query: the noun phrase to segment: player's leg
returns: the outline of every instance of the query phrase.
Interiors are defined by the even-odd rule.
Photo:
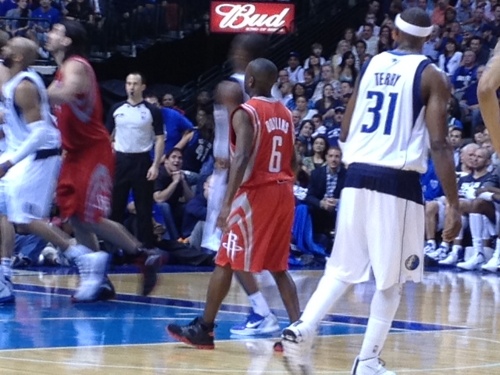
[[[418,244],[424,236],[425,228],[425,214],[421,195],[418,175],[409,173],[402,177],[406,180],[408,186],[414,186],[415,191],[400,192],[396,191],[394,195],[377,192],[370,192],[370,198],[372,214],[366,218],[371,223],[375,222],[382,223],[383,218],[392,217],[391,225],[377,225],[375,229],[370,232],[368,245],[370,261],[376,283],[377,290],[373,296],[367,328],[360,353],[356,359],[352,371],[353,375],[382,373],[393,374],[385,369],[379,358],[380,353],[383,349],[393,320],[398,309],[401,297],[401,289],[400,284],[408,280],[419,282],[423,279],[423,249]]]
[[[229,290],[232,280],[233,272],[229,264],[223,265],[217,265],[214,270],[210,279],[207,293],[205,309],[202,317],[195,318],[192,322],[185,326],[171,324],[167,326],[167,330],[172,337],[187,344],[194,346],[199,349],[214,349],[214,335],[213,331],[215,326],[215,319],[221,305]]]
[[[279,291],[290,320],[290,322],[294,322],[298,320],[300,316],[300,306],[297,294],[297,291],[295,283],[291,277],[290,273],[287,271],[282,271],[278,272],[272,272],[272,275],[274,278],[278,287]]]
[[[376,290],[371,302],[370,315],[361,350],[353,365],[352,374],[381,374],[394,375],[394,373],[385,370],[379,359],[380,354],[383,348],[401,299],[401,284],[396,284],[384,290]]]
[[[338,211],[336,236],[332,252],[333,256],[329,258],[323,275],[315,291],[309,300],[300,318],[284,330],[282,335],[285,352],[298,353],[305,353],[310,352],[318,326],[324,317],[347,291],[352,283],[357,282],[368,281],[370,274],[370,265],[368,259],[366,237],[364,230],[364,221],[370,206],[365,198],[358,189],[344,188],[342,195],[342,203]]]
[[[76,217],[72,217],[70,221],[73,227],[80,233],[92,233],[96,235],[100,238],[111,243],[119,248],[123,249],[126,253],[139,257],[141,261],[143,278],[141,294],[146,295],[150,294],[156,285],[158,280],[158,273],[163,263],[162,256],[154,250],[150,250],[143,248],[141,243],[125,229],[123,225],[103,217],[96,222],[85,222]]]
[[[9,303],[14,302],[15,298],[13,291],[12,278],[12,258],[15,240],[15,233],[13,225],[10,223],[5,215],[1,214],[0,217],[0,253],[1,257],[0,274],[0,304]],[[4,208],[3,212],[5,212]]]

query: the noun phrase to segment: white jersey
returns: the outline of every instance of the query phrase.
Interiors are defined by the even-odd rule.
[[[230,120],[229,116],[231,115],[225,106],[220,104],[214,104],[214,114],[215,130],[213,152],[214,158],[229,159],[229,148]],[[247,101],[249,97],[246,93],[244,87],[244,74],[240,73],[233,73],[228,80],[240,84],[243,94],[243,102]]]
[[[50,138],[44,145],[40,146],[40,149],[51,149],[61,147],[61,142],[60,133],[55,125],[51,115],[49,101],[46,88],[40,76],[34,70],[28,69],[17,74],[4,84],[2,90],[4,99],[5,111],[5,125],[3,129],[6,137],[7,147],[6,153],[15,152],[26,139],[30,133],[29,125],[24,118],[23,114],[19,112],[19,108],[15,105],[14,100],[15,92],[18,85],[24,80],[28,80],[34,83],[37,87],[41,102],[41,108],[42,118],[46,131]]]
[[[356,104],[354,110],[347,139],[343,147],[343,161],[347,164],[362,163],[424,173],[427,168],[427,149],[429,142],[429,137],[424,118],[424,107],[421,96],[421,78],[423,70],[430,62],[426,56],[417,54],[406,54],[396,51],[382,53],[373,57],[361,76]]]

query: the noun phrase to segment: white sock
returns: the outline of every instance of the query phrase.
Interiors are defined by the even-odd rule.
[[[300,318],[304,323],[314,329],[316,329],[323,318],[334,305],[344,294],[347,291],[351,284],[341,281],[334,277],[333,272],[329,270],[328,265],[315,291],[309,300]]]
[[[475,254],[483,253],[483,218],[481,214],[471,213],[469,216],[470,229],[472,238],[472,242]]]
[[[460,245],[453,245],[452,248],[452,252],[458,255],[459,251],[462,250],[463,247]]]
[[[9,257],[2,257],[1,260],[1,268],[3,272],[3,277],[7,277],[10,278],[12,277],[12,259]]]
[[[82,245],[72,245],[67,248],[65,252],[64,250],[64,255],[68,260],[73,261],[80,256],[86,254],[91,253],[92,251],[86,247]]]
[[[380,356],[382,350],[400,302],[401,296],[401,286],[396,284],[385,290],[376,290],[371,303],[370,314],[366,331],[359,357],[360,361]]]
[[[268,316],[271,312],[266,300],[265,299],[263,295],[260,291],[248,296],[249,299],[253,310],[255,313],[264,317]]]

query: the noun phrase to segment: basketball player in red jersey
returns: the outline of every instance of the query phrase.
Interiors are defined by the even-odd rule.
[[[103,110],[97,81],[92,67],[84,57],[87,37],[84,27],[77,21],[65,19],[54,25],[48,34],[46,48],[53,56],[59,67],[55,79],[48,89],[50,101],[55,107],[65,155],[63,161],[57,191],[57,202],[63,217],[69,219],[78,242],[95,251],[99,249],[97,236],[112,243],[130,254],[135,254],[144,259],[142,294],[146,295],[150,293],[156,284],[158,271],[161,265],[161,257],[149,250],[142,248],[140,243],[121,225],[106,218],[109,213],[111,196],[114,159],[109,135],[102,122]],[[94,281],[88,288],[96,289],[85,293],[89,300],[97,298],[96,280],[105,280],[106,277],[101,264],[88,270]],[[80,288],[88,287],[81,284]]]
[[[271,98],[271,88],[277,77],[277,68],[270,60],[259,58],[249,63],[245,75],[245,88],[252,98],[237,108],[232,116],[230,138],[232,158],[227,189],[217,224],[224,232],[221,245],[216,258],[216,267],[210,280],[203,317],[198,317],[186,326],[171,324],[166,328],[172,337],[201,349],[214,349],[214,321],[221,304],[228,292],[234,271],[258,273],[263,270],[269,270],[275,279],[285,306],[291,318],[299,313],[300,309],[295,285],[287,270],[290,240],[294,213],[294,202],[293,187],[295,160],[294,145],[294,132],[291,114],[280,102]]]

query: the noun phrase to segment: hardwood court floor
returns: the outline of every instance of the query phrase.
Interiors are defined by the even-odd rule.
[[[200,351],[172,341],[165,332],[165,325],[174,321],[185,323],[200,313],[210,272],[182,272],[178,269],[165,268],[160,285],[149,299],[135,295],[138,275],[120,272],[110,276],[119,294],[114,301],[75,305],[70,303],[69,295],[77,280],[73,274],[20,271],[14,278],[16,285],[16,305],[0,307],[0,374],[191,374],[287,374],[282,355],[271,351],[277,337],[245,338],[230,337],[229,329],[233,324],[243,321],[248,310],[248,302],[240,287],[234,282],[218,320],[216,351]],[[423,284],[407,284],[398,313],[383,354],[388,368],[400,374],[500,374],[500,280],[499,276],[470,272],[441,271],[426,272]],[[323,322],[315,350],[312,374],[348,374],[361,343],[374,287],[372,282],[356,287],[342,299],[338,307]],[[302,308],[317,284],[322,271],[294,271],[293,276],[297,284]],[[269,276],[264,273],[259,280],[264,293],[279,316],[282,328],[288,324],[281,301]]]

